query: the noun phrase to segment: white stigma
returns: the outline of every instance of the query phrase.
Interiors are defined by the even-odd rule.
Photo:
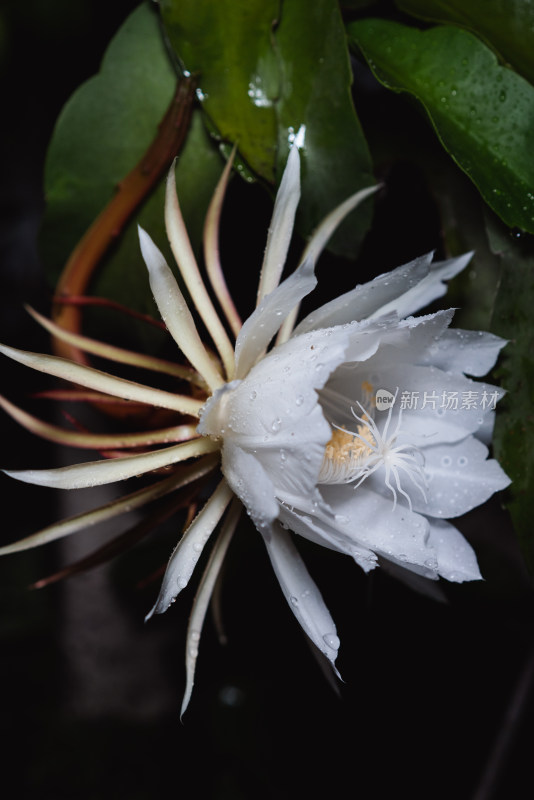
[[[397,492],[406,498],[410,510],[412,510],[411,497],[401,484],[401,475],[407,476],[415,487],[419,490],[426,502],[426,482],[422,464],[418,458],[422,456],[418,448],[408,444],[396,444],[399,436],[402,416],[400,409],[395,430],[388,436],[392,415],[393,403],[389,408],[387,420],[381,433],[372,417],[358,401],[362,416],[358,415],[352,406],[351,410],[352,414],[359,424],[354,432],[333,424],[333,436],[326,446],[318,483],[327,484],[355,483],[355,489],[371,475],[383,466],[385,485],[393,495],[393,511],[397,503]]]

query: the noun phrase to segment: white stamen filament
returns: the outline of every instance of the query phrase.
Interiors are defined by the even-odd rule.
[[[416,459],[419,449],[409,444],[395,445],[400,432],[402,416],[400,409],[395,431],[388,437],[394,403],[390,406],[382,434],[372,417],[358,401],[362,417],[351,407],[352,414],[359,424],[356,431],[348,430],[333,423],[334,433],[325,450],[325,455],[318,482],[325,484],[354,483],[356,488],[381,467],[385,469],[384,483],[393,495],[393,512],[397,503],[397,491],[405,498],[411,512],[412,501],[410,496],[401,485],[401,472],[408,476],[414,485],[421,493],[426,503],[426,483],[423,467]]]

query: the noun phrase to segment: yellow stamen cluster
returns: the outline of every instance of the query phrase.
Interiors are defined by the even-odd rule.
[[[376,443],[368,425],[361,424],[357,426],[358,439],[354,433],[339,428],[333,429],[332,436],[325,448],[323,463],[319,479],[320,483],[344,483],[353,480],[360,472],[367,459],[373,454]]]

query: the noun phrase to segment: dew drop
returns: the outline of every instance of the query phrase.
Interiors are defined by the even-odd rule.
[[[249,397],[251,401],[255,400],[257,396],[257,392],[254,390],[250,393]]]
[[[442,466],[447,467],[451,465],[452,461],[450,457],[448,456],[444,456],[443,458],[442,456],[441,462]]]
[[[281,426],[281,419],[278,417],[273,420],[273,421],[271,425],[271,429],[273,432],[277,432],[280,430]]]
[[[340,640],[338,636],[334,633],[324,634],[323,639],[327,646],[334,650],[338,651],[340,644]]]
[[[303,395],[297,395],[295,402],[297,406],[301,406],[303,404],[304,400],[304,399]]]
[[[289,600],[290,600],[291,605],[296,606],[298,605],[298,598],[294,596],[290,596]]]

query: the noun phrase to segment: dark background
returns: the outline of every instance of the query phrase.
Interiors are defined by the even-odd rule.
[[[167,614],[145,626],[142,619],[156,596],[157,582],[141,589],[138,583],[158,565],[159,552],[141,548],[108,566],[41,591],[28,591],[27,586],[107,535],[92,531],[69,543],[5,558],[0,564],[0,588],[2,781],[16,787],[16,797],[146,799],[163,793],[231,800],[327,796],[387,797],[394,793],[427,798],[522,798],[531,796],[530,753],[532,739],[534,659],[531,592],[506,514],[495,499],[459,523],[479,554],[485,583],[447,587],[447,604],[423,598],[381,572],[367,577],[348,559],[304,542],[298,544],[338,625],[342,646],[338,664],[344,679],[337,696],[324,679],[279,590],[257,533],[245,522],[230,549],[222,599],[228,645],[220,646],[210,618],[205,625],[192,703],[182,725],[178,715],[184,683],[183,644],[194,587],[189,587]],[[36,241],[42,205],[42,171],[47,144],[62,104],[82,81],[96,72],[107,43],[135,2],[37,0],[3,4],[0,14],[2,124],[0,147],[1,341],[46,352],[47,340],[21,308],[26,301],[47,312],[50,294],[37,253]],[[387,186],[378,203],[376,229],[364,246],[360,273],[370,276],[443,243],[432,192],[414,163],[402,160],[381,166]],[[26,486],[1,475],[3,521],[0,536],[7,543],[73,511],[50,490]],[[259,265],[271,205],[265,190],[233,181],[226,209],[224,247],[229,254],[235,241]],[[11,468],[45,466],[74,460],[28,434],[1,415],[2,464]],[[36,413],[42,407],[26,395],[47,382],[4,359],[0,391]],[[364,125],[371,107],[379,114],[395,114],[397,101],[360,75],[360,111]],[[418,114],[403,108],[396,122],[403,135],[429,136]],[[171,523],[161,532],[162,552],[168,552],[179,528]],[[327,258],[320,271],[324,278],[345,265]],[[251,290],[238,275],[245,302]],[[326,291],[339,293],[339,283]],[[244,226],[250,239],[243,244]]]

